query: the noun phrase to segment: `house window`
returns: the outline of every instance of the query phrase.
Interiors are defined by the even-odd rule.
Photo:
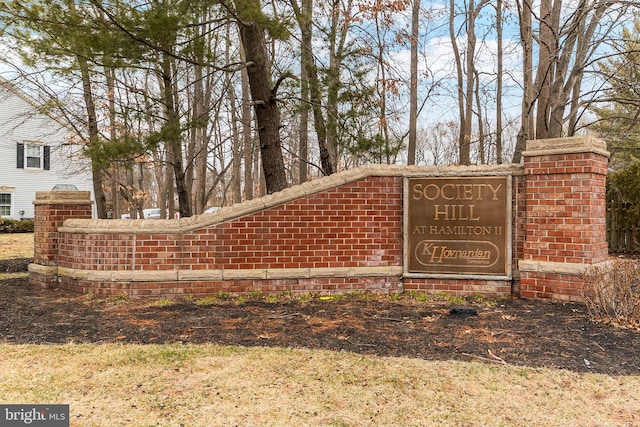
[[[10,193],[0,193],[0,217],[9,216],[11,216],[12,194]]]
[[[25,167],[28,168],[41,168],[42,146],[36,145],[27,144],[25,147],[26,162]]]
[[[39,169],[50,170],[50,147],[42,144],[18,143],[17,146],[17,168],[24,169]]]

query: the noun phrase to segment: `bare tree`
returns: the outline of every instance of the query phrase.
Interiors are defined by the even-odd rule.
[[[287,183],[280,139],[280,121],[277,94],[278,88],[282,78],[275,84],[272,83],[270,66],[266,42],[266,30],[260,22],[261,16],[259,0],[238,0],[236,6],[237,22],[247,64],[247,72],[251,95],[254,106],[260,141],[261,158],[267,193],[273,193],[287,188]]]
[[[324,103],[320,89],[321,82],[315,60],[313,45],[313,26],[312,22],[313,0],[302,0],[300,6],[296,0],[290,1],[300,28],[301,36],[301,61],[304,71],[304,78],[303,83],[308,91],[309,100],[313,114],[314,126],[317,136],[321,167],[323,175],[330,175],[337,171],[337,149],[335,145],[335,120],[329,116],[336,114],[337,106],[333,106],[337,101],[337,96],[328,96]],[[340,66],[340,62],[336,63],[336,55],[334,52],[329,70]],[[332,31],[337,31],[337,23],[332,23]],[[338,90],[335,81],[330,88]],[[323,104],[327,110],[327,118],[323,111]],[[329,76],[335,75],[336,71],[330,71]],[[337,53],[339,59],[342,53]]]
[[[502,164],[503,162],[502,126],[503,104],[503,35],[503,16],[502,12],[503,4],[503,0],[496,0],[496,27],[497,49],[496,103],[496,164]]]
[[[455,28],[456,13],[454,0],[450,0],[449,23],[449,33],[454,53],[457,78],[457,89],[460,124],[459,147],[459,163],[465,165],[471,164],[471,147],[473,128],[474,102],[474,94],[476,71],[475,66],[476,44],[477,40],[476,31],[476,20],[484,6],[488,3],[488,0],[482,0],[476,5],[475,0],[469,0],[465,16],[465,24],[466,46],[464,54],[465,63],[463,67],[462,55],[458,47],[459,35]]]
[[[415,165],[416,153],[417,125],[418,107],[418,47],[420,7],[420,0],[413,0],[412,7],[411,32],[411,38],[410,42],[411,52],[410,77],[410,95],[409,130],[408,153],[408,159],[407,163],[410,165]]]
[[[577,119],[581,105],[579,101],[583,79],[588,66],[597,60],[596,55],[599,49],[609,38],[610,33],[624,18],[631,3],[624,1],[598,0],[581,0],[565,3],[561,0],[541,0],[539,12],[537,16],[539,29],[537,36],[533,38],[532,23],[532,0],[518,0],[521,35],[524,51],[524,88],[522,124],[513,160],[519,162],[525,141],[529,139],[555,138],[565,135],[571,136],[576,130]],[[539,50],[535,80],[530,80],[533,67],[532,44],[529,40],[536,40]],[[532,123],[534,107],[535,109],[535,129]]]

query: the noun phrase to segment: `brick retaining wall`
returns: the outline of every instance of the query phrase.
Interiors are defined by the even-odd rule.
[[[600,215],[599,197],[575,197],[577,173],[581,180],[579,185],[586,186],[599,196],[601,165],[597,158],[578,169],[561,169],[568,177],[551,180],[543,177],[549,175],[556,158],[543,160],[537,155],[525,157],[525,165],[449,167],[366,166],[300,185],[276,194],[221,209],[213,213],[176,220],[90,220],[91,206],[85,193],[55,191],[39,194],[35,203],[36,253],[30,272],[31,282],[85,293],[158,297],[215,295],[220,292],[235,294],[287,292],[328,294],[356,291],[395,293],[409,291],[429,293],[509,295],[513,292],[534,298],[575,299],[576,285],[561,287],[540,262],[559,262],[558,254],[565,254],[561,264],[584,264],[602,258],[597,219],[582,222],[583,215]],[[514,270],[503,277],[410,277],[404,274],[403,184],[405,177],[428,176],[495,176],[511,177],[511,264]],[[553,229],[558,217],[547,220],[536,205],[540,193],[565,201],[554,205],[538,203],[545,207],[565,206],[571,214],[560,228],[569,240],[557,247],[562,238]],[[571,153],[575,167],[586,157],[604,155],[587,150],[587,154]],[[519,261],[527,270],[520,283]],[[574,143],[591,145],[594,141],[582,139]],[[575,268],[569,268],[571,274],[563,276],[575,278]],[[531,232],[536,226],[543,234]],[[570,218],[581,218],[578,224]]]

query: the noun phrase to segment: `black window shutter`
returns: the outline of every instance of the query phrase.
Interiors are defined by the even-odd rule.
[[[17,168],[24,168],[24,144],[22,143],[17,143]]]
[[[50,170],[50,147],[48,146],[44,146],[43,149],[44,156],[43,169],[46,170]]]

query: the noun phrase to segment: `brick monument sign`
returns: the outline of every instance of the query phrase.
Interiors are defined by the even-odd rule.
[[[523,155],[524,164],[438,167],[372,165],[350,170],[300,185],[274,194],[221,209],[215,212],[176,220],[91,220],[91,200],[88,192],[56,191],[36,194],[35,207],[35,259],[29,268],[30,280],[40,285],[102,295],[124,294],[134,297],[200,297],[225,292],[237,295],[252,293],[307,293],[330,294],[358,291],[393,293],[405,292],[499,295],[519,295],[526,298],[560,300],[580,300],[582,284],[580,274],[589,265],[603,261],[608,257],[605,233],[605,183],[608,155],[603,141],[588,137],[530,141]]]

